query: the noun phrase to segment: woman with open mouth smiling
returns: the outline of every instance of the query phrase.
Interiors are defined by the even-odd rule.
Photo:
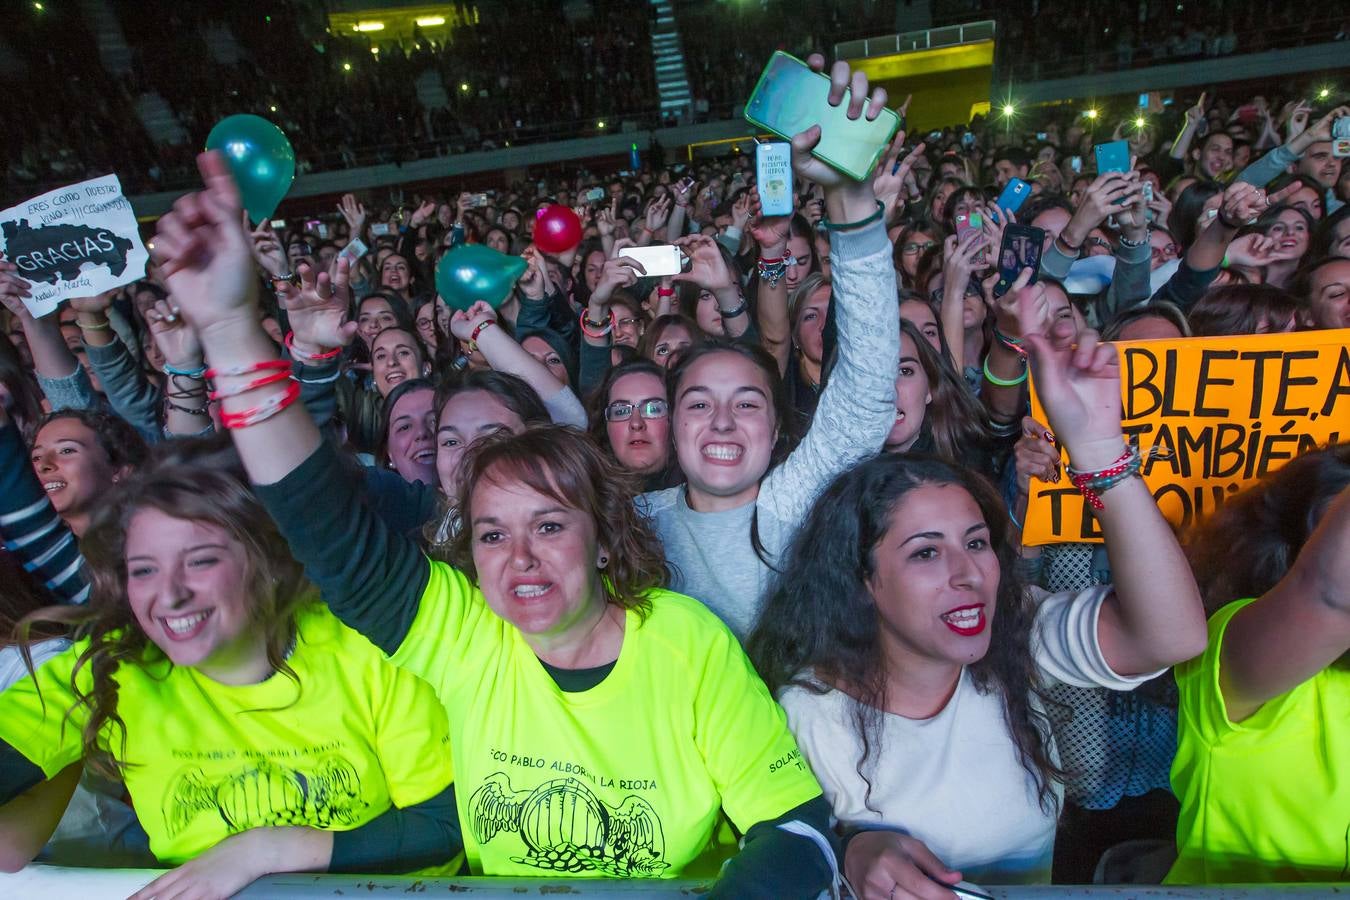
[[[1098,344],[1093,331],[1075,334],[1072,320],[1052,320],[1023,335],[1045,410],[1075,469],[1093,474],[1082,489],[1099,517],[1116,583],[1034,598],[1016,575],[1014,532],[997,491],[976,472],[935,458],[885,454],[843,474],[822,494],[803,526],[747,649],[771,689],[777,690],[802,749],[825,790],[845,836],[844,872],[859,898],[950,899],[946,886],[965,878],[999,884],[1049,882],[1063,774],[1039,696],[1045,680],[1126,690],[1203,651],[1207,639],[1198,589],[1184,555],[1139,474],[1139,454],[1127,450],[1121,434],[1120,366],[1113,346]]]
[[[43,799],[30,828],[46,820],[46,803],[60,810],[70,794],[44,790],[83,758],[100,776],[123,780],[155,857],[172,868],[132,897],[229,897],[263,874],[292,871],[454,871],[460,851],[445,712],[428,684],[392,664],[365,639],[339,622],[318,600],[270,519],[238,473],[191,464],[167,463],[131,476],[99,508],[82,542],[95,588],[88,605],[40,609],[26,619],[76,626],[77,641],[0,694],[0,804],[33,804],[34,787]],[[21,844],[39,848],[46,836],[34,834]]]
[[[718,877],[710,897],[814,898],[833,881],[835,859],[820,787],[802,761],[780,709],[755,675],[734,637],[700,602],[662,589],[667,576],[660,545],[635,508],[624,475],[577,429],[547,426],[472,440],[458,466],[456,508],[463,524],[453,539],[454,566],[431,559],[378,518],[289,388],[254,373],[279,368],[276,350],[259,327],[238,191],[221,154],[208,152],[198,160],[208,189],[183,198],[160,222],[155,245],[171,288],[226,392],[223,414],[257,493],[337,617],[364,634],[398,666],[431,682],[451,719],[450,738],[467,859],[473,874],[527,876]],[[461,340],[506,340],[488,311],[474,306],[451,322]],[[333,285],[303,269],[301,296],[331,297]],[[744,837],[741,851],[716,838],[723,811]],[[418,717],[388,704],[415,728]]]
[[[702,600],[742,638],[754,624],[775,563],[820,491],[839,473],[880,450],[895,420],[895,374],[898,368],[899,329],[896,278],[881,210],[870,181],[856,181],[811,156],[820,132],[815,126],[793,138],[793,166],[798,178],[824,186],[827,225],[832,231],[833,302],[837,304],[838,358],[806,436],[791,455],[785,454],[792,417],[785,401],[778,360],[760,347],[714,339],[688,351],[669,374],[671,425],[678,462],[688,483],[641,497],[675,570],[673,588]],[[865,74],[853,72],[849,116],[875,118],[885,104],[885,90],[874,91],[869,104]],[[840,104],[850,75],[846,64],[834,63],[831,103]],[[810,63],[820,71],[824,59],[814,54]],[[900,132],[892,149],[904,141]]]

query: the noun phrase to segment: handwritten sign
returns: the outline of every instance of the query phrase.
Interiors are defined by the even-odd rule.
[[[143,278],[149,256],[140,238],[134,214],[114,174],[55,190],[34,198],[0,213],[0,253],[19,268],[18,274],[32,284],[31,296],[23,301],[35,318],[52,313],[63,298],[92,296]]]
[[[1230,496],[1301,454],[1350,440],[1350,329],[1232,337],[1120,342],[1124,433],[1138,445],[1143,459],[1142,475],[1167,520],[1184,529],[1210,514]],[[1079,492],[1064,478],[1056,485],[1032,479],[1023,539],[1026,544],[1101,541],[1101,531]],[[1032,416],[1045,423],[1046,417],[1032,386]]]

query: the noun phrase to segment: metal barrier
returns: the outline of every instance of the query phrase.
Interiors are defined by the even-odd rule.
[[[448,895],[517,900],[523,896],[636,897],[651,900],[697,897],[707,892],[707,882],[651,879],[631,880],[605,879],[488,878],[419,879],[414,877],[317,875],[300,873],[263,877],[236,896],[250,900],[289,900],[295,898],[388,896],[395,893],[430,897]],[[1299,900],[1350,895],[1350,886],[1329,884],[1249,885],[1165,886],[1152,885],[1080,886],[984,886],[987,892],[999,900],[1099,900],[1129,898],[1143,900]],[[18,873],[0,876],[0,897],[21,900],[76,898],[83,900],[123,900],[162,873],[157,870],[111,870],[66,868],[32,865]]]

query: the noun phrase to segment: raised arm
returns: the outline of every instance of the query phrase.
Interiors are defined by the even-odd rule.
[[[760,198],[757,190],[752,189],[750,232],[758,248],[759,277],[756,298],[756,320],[762,345],[777,360],[780,374],[784,375],[792,358],[791,323],[788,310],[788,294],[785,277],[787,265],[787,246],[791,216],[763,217]]]
[[[154,251],[185,321],[196,331],[222,402],[222,418],[262,499],[312,580],[319,585],[334,612],[387,652],[397,649],[411,624],[428,576],[427,563],[412,542],[392,533],[365,505],[352,481],[297,399],[298,387],[289,377],[290,363],[280,360],[275,346],[261,328],[256,308],[256,284],[249,261],[249,236],[241,225],[239,193],[219,153],[207,153],[198,158],[207,190],[180,198],[173,211],[160,220]],[[335,289],[325,272],[316,277],[304,266],[300,295],[330,302]],[[345,283],[348,266],[339,263],[337,281]]]
[[[744,334],[749,326],[748,306],[717,242],[711,238],[701,235],[691,235],[673,241],[690,257],[691,265],[689,271],[673,275],[673,281],[691,281],[715,296],[727,337],[736,338]]]
[[[879,203],[869,181],[858,182],[810,156],[820,137],[818,125],[793,137],[793,165],[797,178],[824,186],[826,215],[831,229],[831,269],[838,338],[838,356],[807,435],[787,461],[767,476],[757,502],[774,506],[782,521],[799,522],[824,486],[839,472],[880,450],[895,418],[895,379],[899,363],[899,321],[896,276]],[[849,117],[876,116],[885,105],[885,91],[877,88],[869,100],[866,74],[853,72],[841,60],[832,68],[830,102],[840,104],[846,87],[850,90]],[[813,54],[811,65],[821,69],[825,61]]]
[[[976,265],[976,258],[982,254],[989,245],[982,231],[973,229],[958,240],[957,235],[950,235],[945,239],[942,288],[943,292],[940,307],[941,325],[951,353],[954,366],[958,372],[968,365],[975,366],[981,362],[977,359],[966,360],[966,332],[963,321],[966,291]]]
[[[488,303],[479,300],[468,311],[456,310],[451,318],[450,329],[455,338],[461,341],[475,343],[492,369],[517,376],[526,382],[551,409],[560,395],[568,395],[572,393],[547,367],[528,352],[498,325],[496,313]],[[571,417],[559,423],[585,428],[585,415],[578,400],[573,396],[564,405],[580,417],[579,421]]]
[[[612,345],[612,327],[610,302],[616,289],[632,287],[646,270],[641,263],[630,257],[614,257],[606,260],[595,289],[589,296],[586,313],[587,327],[582,330],[582,342],[588,345],[598,347],[608,347]]]
[[[31,284],[19,275],[17,265],[0,256],[0,302],[17,317],[24,331],[33,360],[35,373],[42,388],[54,408],[88,408],[94,404],[95,398],[92,388],[77,359],[67,346],[61,334],[57,315],[53,313],[41,318],[33,317],[21,300],[31,296]]]
[[[113,328],[109,315],[114,291],[92,297],[73,298],[68,302],[76,312],[75,321],[80,330],[90,366],[98,378],[113,412],[129,422],[151,442],[162,439],[161,423],[162,395],[151,383],[128,347]]]
[[[1297,687],[1350,652],[1350,489],[1344,489],[1329,507],[1283,579],[1256,602],[1246,605],[1233,616],[1224,633],[1219,670],[1221,691],[1229,719],[1236,722],[1250,717],[1265,703]]]
[[[1152,302],[1170,302],[1186,313],[1196,303],[1216,276],[1239,229],[1267,208],[1297,190],[1300,185],[1296,182],[1268,198],[1262,189],[1246,182],[1234,182],[1225,190],[1219,214],[1206,228],[1202,229],[1186,252],[1182,265],[1152,298]],[[1274,242],[1254,234],[1246,237],[1234,252],[1232,262],[1245,265],[1264,265],[1279,258],[1279,251]]]
[[[1083,330],[1073,345],[1075,325],[1068,319],[1054,320],[1046,330],[1023,335],[1037,389],[1055,435],[1068,452],[1073,473],[1094,473],[1084,492],[1100,524],[1114,577],[1114,591],[1100,608],[1097,639],[1106,663],[1120,676],[1151,673],[1200,654],[1206,645],[1206,626],[1199,592],[1186,558],[1139,473],[1138,453],[1128,451],[1121,430],[1122,407],[1119,358],[1114,345],[1098,343],[1095,331]],[[1035,303],[1034,287],[1019,292],[1018,304]],[[1037,319],[1029,312],[1024,321]]]
[[[1195,105],[1187,109],[1185,113],[1185,123],[1182,130],[1174,142],[1169,152],[1171,158],[1182,162],[1183,166],[1191,145],[1205,119],[1207,92],[1203,92]]]
[[[1262,157],[1251,163],[1237,176],[1236,181],[1250,183],[1263,187],[1281,174],[1291,165],[1299,160],[1314,143],[1331,140],[1332,124],[1339,118],[1350,117],[1350,106],[1342,106],[1330,111],[1310,127],[1299,128],[1287,143],[1276,147]],[[1306,123],[1308,110],[1301,106],[1291,118],[1291,124],[1299,118]]]
[[[214,428],[207,407],[208,395],[202,349],[194,331],[186,325],[172,297],[167,300],[159,300],[146,313],[147,324],[152,337],[165,360],[166,389],[164,393],[164,432],[166,436],[194,436],[210,432]]]

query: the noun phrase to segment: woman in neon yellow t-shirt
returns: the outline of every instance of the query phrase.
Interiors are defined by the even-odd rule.
[[[1178,749],[1172,769],[1172,785],[1181,805],[1177,836],[1179,857],[1167,879],[1171,883],[1222,883],[1342,881],[1350,877],[1350,554],[1350,443],[1299,458],[1222,507],[1192,545],[1191,556],[1210,615],[1208,652],[1175,670],[1180,693]]]
[[[448,712],[467,858],[474,874],[527,876],[718,877],[711,897],[813,898],[836,877],[826,806],[777,706],[728,629],[698,601],[660,589],[666,577],[660,545],[633,505],[631,491],[619,470],[580,432],[553,425],[474,444],[461,464],[457,567],[432,561],[376,518],[307,415],[281,386],[253,374],[277,366],[277,349],[260,329],[237,190],[220,155],[207,153],[199,160],[208,190],[185,198],[161,222],[155,247],[172,291],[218,373],[224,414],[255,420],[230,432],[261,498],[334,612],[390,655],[394,662],[432,682]],[[332,309],[334,345],[351,329],[332,280],[301,267],[301,289],[287,304]],[[738,853],[728,827],[727,821],[745,837]],[[340,261],[334,279],[340,288],[348,273]]]
[[[81,540],[96,585],[88,607],[53,607],[33,615],[77,626],[75,643],[0,694],[0,802],[8,803],[84,757],[98,773],[123,779],[156,858],[176,867],[135,896],[229,896],[264,874],[288,871],[404,872],[448,865],[460,854],[445,714],[429,685],[388,662],[370,643],[335,619],[315,598],[267,515],[239,477],[203,467],[179,464],[156,467],[122,482]]]

